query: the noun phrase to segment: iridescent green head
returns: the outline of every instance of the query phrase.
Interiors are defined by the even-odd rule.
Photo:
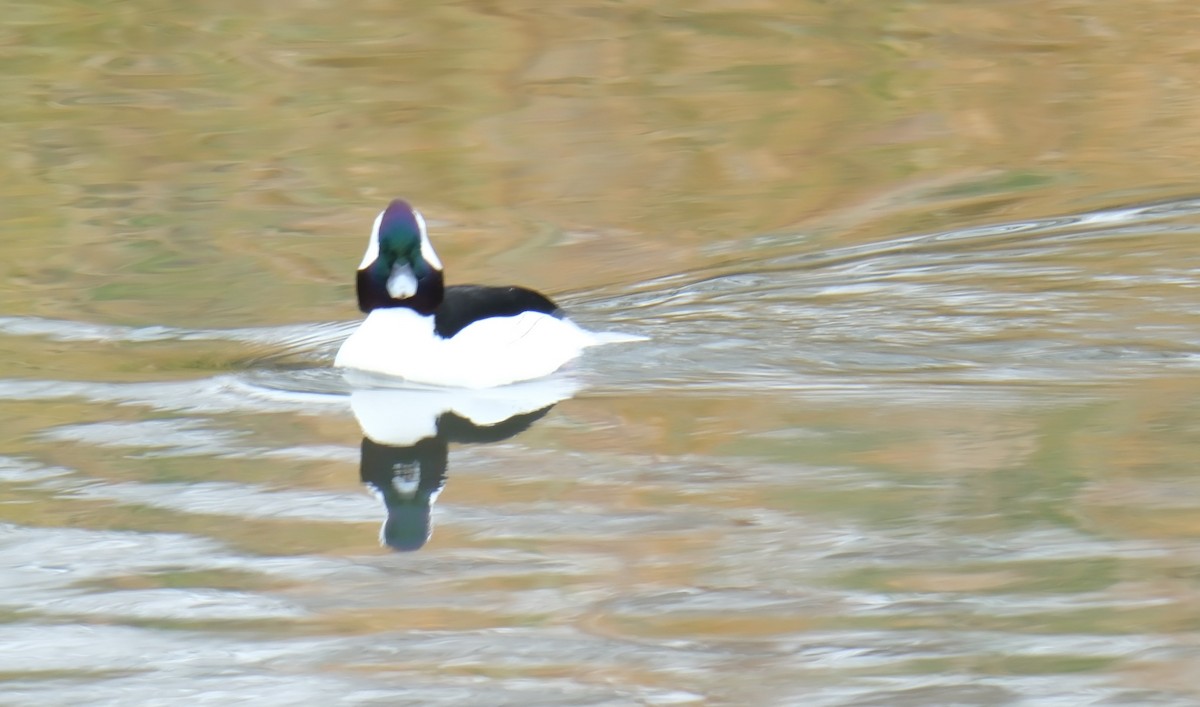
[[[441,263],[428,238],[425,222],[420,213],[404,200],[395,199],[376,218],[364,258],[358,269],[356,282],[359,308],[366,313],[378,308],[395,307],[407,307],[424,314],[431,314],[442,301],[444,287]]]

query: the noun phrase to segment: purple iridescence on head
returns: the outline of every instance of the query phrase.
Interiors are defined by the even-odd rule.
[[[432,313],[442,301],[444,289],[440,262],[424,234],[424,222],[420,214],[407,202],[401,199],[394,199],[379,216],[367,251],[356,276],[356,288],[359,306],[363,312],[390,307],[407,307],[422,314]],[[392,282],[400,283],[403,287],[391,289]],[[414,285],[415,292],[408,291]]]
[[[383,213],[379,228],[379,237],[382,243],[386,243],[390,238],[401,237],[416,239],[419,243],[421,229],[414,211],[409,203],[401,199],[394,199]]]

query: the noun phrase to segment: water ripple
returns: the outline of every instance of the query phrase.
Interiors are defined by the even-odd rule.
[[[750,251],[711,272],[680,273],[643,283],[632,293],[583,300],[581,307],[589,316],[614,321],[651,337],[639,358],[672,362],[670,369],[633,364],[640,351],[614,352],[612,358],[630,360],[618,373],[625,382],[649,374],[652,385],[805,387],[810,377],[829,380],[848,375],[869,375],[877,384],[1033,382],[1094,383],[1161,373],[1167,367],[1193,372],[1200,343],[1200,309],[1196,305],[1197,271],[1200,267],[1200,199],[1116,208],[1068,217],[1034,220],[907,237],[813,253],[790,253],[776,245],[762,252]]]

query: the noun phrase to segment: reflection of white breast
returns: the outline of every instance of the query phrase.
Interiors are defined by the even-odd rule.
[[[584,348],[601,342],[598,338],[569,321],[538,312],[526,312],[512,317],[493,317],[472,323],[447,340],[434,334],[434,317],[420,315],[407,308],[374,309],[342,346],[335,361],[336,366],[396,376],[414,382],[446,386],[474,388],[492,387],[548,375],[578,355]]]
[[[377,443],[392,446],[410,446],[424,438],[437,436],[437,420],[443,413],[452,412],[476,425],[485,426],[497,424],[517,415],[532,412],[570,397],[578,390],[578,384],[564,375],[539,381],[532,381],[496,388],[477,390],[424,388],[356,389],[351,392],[351,406],[364,435]]]

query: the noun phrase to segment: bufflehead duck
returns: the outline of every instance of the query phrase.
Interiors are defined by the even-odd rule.
[[[405,201],[396,198],[376,217],[363,260],[357,271],[356,289],[359,308],[368,316],[339,349],[334,366],[402,378],[409,382],[451,387],[486,388],[549,375],[580,354],[583,348],[608,341],[635,340],[641,337],[596,334],[582,329],[567,319],[557,305],[547,297],[528,288],[469,285],[444,286],[441,263],[430,242],[422,215]]]

